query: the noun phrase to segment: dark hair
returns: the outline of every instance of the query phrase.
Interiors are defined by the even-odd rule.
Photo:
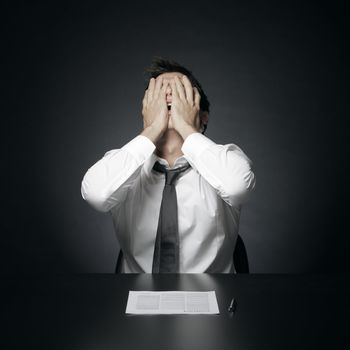
[[[144,70],[144,74],[147,85],[146,90],[148,85],[149,81],[152,77],[155,78],[161,74],[169,72],[179,72],[187,76],[192,84],[192,86],[196,87],[201,96],[200,103],[200,110],[203,111],[209,112],[210,103],[199,82],[194,76],[191,71],[178,63],[172,60],[159,56],[154,56],[152,60],[151,65]],[[207,124],[204,124],[204,128],[203,135],[207,128]]]

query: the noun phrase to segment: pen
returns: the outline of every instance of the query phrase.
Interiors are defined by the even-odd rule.
[[[236,302],[235,298],[232,298],[232,299],[229,306],[228,311],[231,312],[235,312],[236,306]]]

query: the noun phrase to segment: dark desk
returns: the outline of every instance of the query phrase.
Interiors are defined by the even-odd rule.
[[[2,349],[73,349],[77,350],[132,349],[199,349],[204,350],[249,349],[302,349],[345,348],[343,341],[348,338],[348,301],[349,289],[346,285],[347,278],[339,275],[215,275],[202,274],[168,275],[132,274],[118,275],[98,274],[100,275],[32,276],[2,276],[2,290],[5,294],[2,300],[3,335],[1,342],[8,342]],[[124,314],[129,290],[215,290],[221,315],[180,315],[134,316]],[[227,308],[233,295],[237,300],[237,309],[234,315],[228,313]]]

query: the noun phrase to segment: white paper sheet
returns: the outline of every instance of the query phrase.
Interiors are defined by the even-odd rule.
[[[215,291],[202,292],[184,291],[163,291],[159,292],[151,291],[129,291],[129,293],[126,310],[126,314],[219,314],[219,311]]]

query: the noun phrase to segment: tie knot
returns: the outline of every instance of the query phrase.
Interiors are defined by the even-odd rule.
[[[157,161],[156,161],[153,167],[154,170],[160,172],[165,173],[166,180],[165,184],[168,185],[173,185],[175,181],[180,173],[186,170],[190,167],[190,164],[188,163],[185,165],[184,166],[173,169],[166,169],[166,167],[162,164]]]

